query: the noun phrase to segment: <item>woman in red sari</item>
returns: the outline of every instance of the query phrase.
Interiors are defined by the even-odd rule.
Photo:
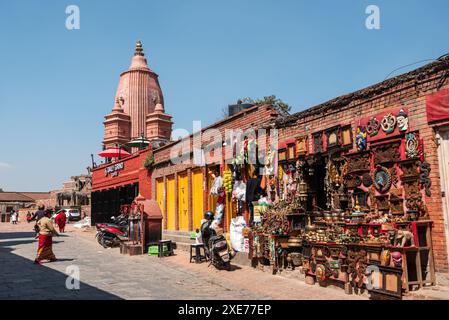
[[[52,238],[54,235],[59,236],[52,223],[50,219],[51,215],[51,210],[46,210],[44,217],[37,222],[37,226],[39,227],[39,243],[36,258],[34,262],[36,264],[41,264],[41,260],[48,260],[52,262],[57,260],[52,250]]]
[[[59,231],[60,233],[64,233],[65,232],[66,218],[67,220],[66,216],[65,211],[60,211],[60,212],[55,218],[55,222],[58,226],[59,227]]]

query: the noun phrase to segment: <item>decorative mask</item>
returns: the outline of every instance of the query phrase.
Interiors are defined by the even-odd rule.
[[[393,261],[395,267],[401,267],[402,265],[402,254],[399,252],[394,252],[390,254]]]
[[[370,119],[366,125],[366,131],[371,137],[377,135],[380,128],[380,124],[376,117],[374,117]]]
[[[409,133],[405,135],[406,142],[405,140],[405,146],[406,154],[408,158],[415,158],[418,156],[419,152],[419,143],[415,133]]]
[[[407,131],[408,127],[408,117],[406,113],[405,113],[403,109],[401,109],[396,118],[399,131]]]
[[[396,117],[390,113],[390,114],[385,115],[381,122],[381,126],[383,131],[388,134],[393,132],[395,130],[396,122]]]
[[[365,130],[362,126],[359,126],[357,130],[356,141],[357,150],[360,151],[362,151],[366,150],[367,144],[367,134]]]
[[[390,189],[392,182],[391,176],[387,168],[381,166],[379,164],[374,172],[374,185],[377,190],[381,193],[387,192]]]

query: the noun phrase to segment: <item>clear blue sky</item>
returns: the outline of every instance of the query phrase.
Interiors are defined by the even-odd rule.
[[[141,39],[151,68],[159,74],[167,111],[174,116],[175,126],[191,130],[191,120],[201,120],[206,125],[219,118],[223,107],[241,97],[258,97],[274,94],[293,106],[293,111],[298,111],[335,97],[381,81],[395,68],[424,59],[436,58],[449,52],[449,4],[448,0],[368,1],[231,0],[221,1],[202,0],[100,1],[12,1],[0,0],[0,188],[12,191],[43,191],[58,187],[72,175],[85,173],[90,161],[90,154],[100,152],[103,130],[103,116],[111,110],[120,72],[128,69],[136,40]],[[381,30],[365,29],[365,8],[370,4],[379,5],[381,12]],[[69,31],[65,27],[66,5],[77,4],[81,12],[81,29]]]

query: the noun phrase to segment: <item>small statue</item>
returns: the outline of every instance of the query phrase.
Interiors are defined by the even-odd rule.
[[[413,233],[409,231],[405,230],[398,230],[396,234],[394,245],[394,246],[398,246],[399,241],[400,242],[399,246],[402,247],[415,246],[415,243]]]

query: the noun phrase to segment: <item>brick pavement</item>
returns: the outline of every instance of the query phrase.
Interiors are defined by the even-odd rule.
[[[82,232],[69,225],[65,235],[54,238],[54,252],[60,261],[39,266],[33,264],[37,243],[33,236],[32,225],[25,224],[13,225],[0,223],[0,299],[218,299],[222,300],[237,299],[261,300],[268,299],[320,299],[325,300],[358,299],[367,299],[367,296],[345,295],[343,290],[338,288],[322,288],[317,285],[313,286],[305,284],[303,280],[274,275],[244,266],[235,266],[231,272],[216,269],[206,263],[199,264],[189,263],[187,253],[180,251],[173,257],[160,258],[145,256],[129,256],[121,255],[118,249],[104,249],[95,242],[93,229],[89,232]],[[68,265],[78,265],[80,272],[80,290],[68,290],[65,286],[67,276],[65,272]]]

